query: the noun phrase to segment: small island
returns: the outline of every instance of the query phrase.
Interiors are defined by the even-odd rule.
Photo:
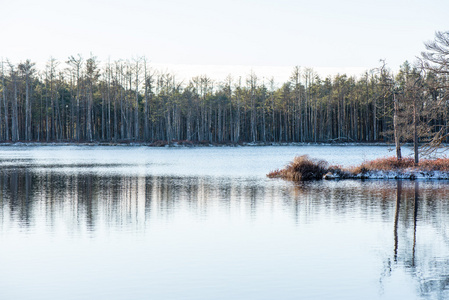
[[[382,158],[370,161],[366,161],[359,165],[346,168],[335,165],[329,165],[326,161],[322,160],[313,159],[306,155],[294,157],[294,160],[282,169],[274,170],[266,175],[270,178],[280,178],[293,181],[298,181],[319,180],[324,179],[328,180],[343,179],[407,179],[411,180],[420,179],[426,179],[449,180],[449,158],[425,159],[420,160],[416,165],[413,158],[403,158],[399,159],[395,157]]]

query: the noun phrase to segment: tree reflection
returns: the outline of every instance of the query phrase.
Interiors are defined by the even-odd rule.
[[[394,262],[393,267],[389,262],[385,265],[388,270],[385,270],[380,277],[391,276],[393,269],[403,270],[413,278],[417,284],[419,296],[426,298],[431,298],[446,299],[448,295],[447,292],[449,285],[449,261],[447,255],[441,257],[433,253],[434,249],[425,238],[428,223],[426,221],[429,216],[428,212],[422,211],[420,215],[420,209],[419,209],[421,201],[420,188],[420,181],[415,181],[407,187],[407,194],[402,198],[402,181],[398,180],[396,188],[396,200],[393,230],[394,240],[393,258]],[[401,230],[399,232],[399,225],[400,217],[403,222]],[[419,222],[427,223],[422,225],[422,233],[419,229]],[[432,201],[435,200],[431,198],[426,201]],[[408,234],[411,229],[413,234]],[[449,244],[446,239],[446,247]],[[423,238],[421,243],[419,238]],[[436,229],[441,230],[438,226]],[[399,249],[402,251],[398,254]]]
[[[0,170],[0,221],[21,224],[25,229],[35,227],[37,222],[45,222],[48,228],[54,228],[57,222],[67,222],[69,230],[76,231],[95,231],[98,226],[106,223],[108,227],[143,226],[153,217],[171,219],[179,207],[186,208],[194,214],[206,216],[212,205],[225,209],[241,209],[252,215],[256,215],[259,203],[270,197],[265,194],[265,188],[256,182],[238,180],[227,178],[179,177],[161,176],[124,176],[116,175],[104,176],[96,174],[82,173],[65,173],[57,172],[47,169],[34,172],[24,169]]]
[[[399,218],[400,202],[402,190],[402,181],[398,179],[397,184],[396,203],[395,209],[394,226],[394,261],[397,262],[398,239],[398,222]]]
[[[417,221],[418,206],[419,190],[419,183],[420,182],[416,181],[414,183],[414,205],[413,224],[413,239],[412,258],[412,266],[415,267],[415,255],[416,241]]]
[[[319,222],[324,214],[343,222],[357,215],[366,223],[373,222],[374,226],[385,225],[388,237],[385,242],[385,254],[380,254],[384,265],[381,274],[381,285],[398,271],[406,273],[417,284],[418,294],[424,297],[445,298],[449,287],[449,254],[441,250],[449,249],[446,221],[449,217],[449,184],[436,182],[382,181],[361,182],[357,181],[291,183],[279,184],[272,181],[268,184],[255,180],[242,180],[237,178],[103,175],[84,173],[62,173],[48,169],[37,171],[22,169],[0,170],[0,232],[15,226],[25,229],[46,228],[53,231],[62,223],[68,232],[77,234],[102,230],[140,230],[153,225],[152,220],[171,220],[184,217],[186,213],[201,218],[212,218],[217,211],[222,215],[247,215],[253,218],[281,211],[283,219],[288,213],[297,226]]]
[[[295,218],[309,218],[320,214],[333,215],[336,211],[340,215],[362,214],[368,223],[372,211],[379,210],[385,223],[391,224],[393,230],[391,247],[382,258],[383,264],[380,279],[381,291],[385,283],[399,272],[407,274],[417,286],[417,294],[424,298],[448,299],[449,295],[449,242],[446,223],[449,218],[449,184],[444,182],[428,181],[386,181],[380,180],[363,182],[349,181],[296,184],[293,193],[299,199],[295,204]],[[308,202],[313,198],[313,203]]]

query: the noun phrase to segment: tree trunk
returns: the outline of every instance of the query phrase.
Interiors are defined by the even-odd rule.
[[[402,159],[401,151],[400,140],[398,129],[398,109],[399,111],[398,105],[398,100],[394,92],[393,91],[394,103],[394,114],[393,118],[394,132],[394,136],[396,151],[396,156],[398,160]]]
[[[12,70],[11,75],[12,75],[12,79],[14,94],[12,106],[12,141],[15,142],[19,140],[19,131],[18,124],[19,126],[18,115],[18,95],[17,76],[16,71]]]
[[[9,113],[9,109],[7,94],[7,88],[5,83],[5,79],[3,65],[3,61],[2,64],[2,76],[3,96],[4,113],[5,131],[5,140],[9,141],[9,116],[8,118]]]
[[[417,108],[416,97],[414,97],[413,104],[413,119],[414,135],[413,139],[414,147],[414,161],[415,165],[418,165],[419,161],[418,141],[417,122],[418,124],[417,112]]]
[[[134,119],[134,139],[137,140],[139,139],[139,93],[138,95],[139,87],[139,69],[140,71],[139,65],[139,61],[136,62],[135,78],[136,82],[135,83],[135,100]]]
[[[28,141],[32,140],[31,139],[31,114],[29,86],[29,75],[30,74],[26,73],[26,81],[25,79],[26,87],[26,97],[25,106],[26,110],[25,117],[25,139]]]
[[[148,141],[150,136],[149,131],[149,93],[151,93],[151,78],[152,77],[148,78],[147,69],[147,64],[145,59],[144,61],[144,80],[145,96],[144,94],[145,99],[144,108],[144,141]]]

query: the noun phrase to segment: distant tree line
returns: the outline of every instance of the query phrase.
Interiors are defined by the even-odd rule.
[[[7,60],[1,63],[0,100],[0,141],[80,142],[85,141],[124,142],[128,141],[145,142],[183,140],[219,143],[258,142],[342,142],[412,141],[416,132],[419,139],[437,142],[447,141],[448,109],[448,51],[449,32],[443,32],[431,43],[425,44],[428,50],[416,64],[404,63],[397,74],[393,74],[382,61],[378,69],[370,70],[358,78],[345,75],[321,78],[310,68],[295,67],[289,80],[278,86],[273,80],[264,80],[252,72],[245,78],[228,78],[222,82],[215,82],[207,76],[198,76],[186,81],[178,81],[173,74],[152,70],[144,57],[132,60],[101,63],[94,57],[84,59],[80,56],[72,56],[62,63],[51,58],[43,70],[36,70],[35,64],[28,60],[15,65]]]

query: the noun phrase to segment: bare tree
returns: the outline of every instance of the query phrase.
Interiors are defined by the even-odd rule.
[[[300,78],[301,80],[301,70],[299,66],[295,66],[293,71],[290,77],[290,81],[291,81],[293,85],[293,89],[295,97],[296,103],[296,111],[295,115],[296,125],[296,139],[298,142],[303,140],[303,128],[302,105],[302,98],[301,96],[302,92]]]
[[[396,150],[396,156],[398,160],[402,159],[401,148],[399,130],[399,115],[398,117],[399,111],[399,101],[397,95],[397,93],[393,84],[393,88],[392,94],[393,92],[394,109],[393,122],[394,138]]]
[[[25,86],[26,84],[25,91],[26,95],[25,100],[25,140],[30,141],[32,137],[31,120],[32,116],[31,111],[31,84],[32,76],[35,71],[34,67],[35,63],[31,63],[30,59],[24,62],[19,64],[19,69],[25,78]]]
[[[141,71],[141,64],[142,58],[136,58],[135,61],[135,65],[134,69],[135,73],[135,84],[134,82],[135,88],[135,93],[134,114],[134,140],[138,140],[140,136],[139,134],[140,130],[139,103],[139,88],[140,84],[139,75]]]
[[[10,68],[10,76],[12,84],[13,96],[12,106],[11,133],[11,137],[13,142],[19,141],[20,138],[19,133],[19,122],[18,101],[18,71],[17,71],[12,63],[8,61],[8,64]]]
[[[5,77],[4,68],[4,63],[2,59],[2,92],[3,104],[4,112],[5,136],[5,140],[9,140],[9,116],[8,118],[9,112],[9,108],[7,94],[7,89]],[[0,108],[0,113],[1,111],[1,106]]]
[[[422,58],[421,59],[422,68],[428,72],[432,76],[433,74],[433,86],[430,93],[434,98],[435,102],[441,106],[445,104],[449,98],[449,31],[443,32],[439,31],[435,33],[435,40],[425,43],[426,51],[421,53]],[[441,148],[444,141],[446,141],[449,136],[447,118],[445,118],[444,122],[439,124],[438,128],[435,132],[430,140],[425,147],[425,153],[430,154]]]
[[[423,65],[426,69],[431,70],[436,73],[442,75],[449,75],[449,31],[444,32],[438,31],[435,35],[435,40],[425,43],[426,51],[421,53],[423,61]]]
[[[143,58],[144,70],[144,140],[147,141],[150,139],[150,103],[152,96],[153,91],[154,73],[150,72],[152,71],[148,69],[147,61],[145,57]]]
[[[86,75],[87,97],[87,111],[86,130],[87,138],[88,142],[93,140],[93,117],[92,112],[93,114],[94,88],[99,77],[99,73],[98,64],[96,57],[92,56],[86,60]]]
[[[71,68],[71,71],[74,75],[76,79],[76,122],[74,127],[72,128],[75,128],[75,138],[78,142],[80,139],[80,126],[81,128],[80,121],[80,97],[81,73],[83,61],[82,57],[78,53],[78,57],[70,56],[67,62]]]

